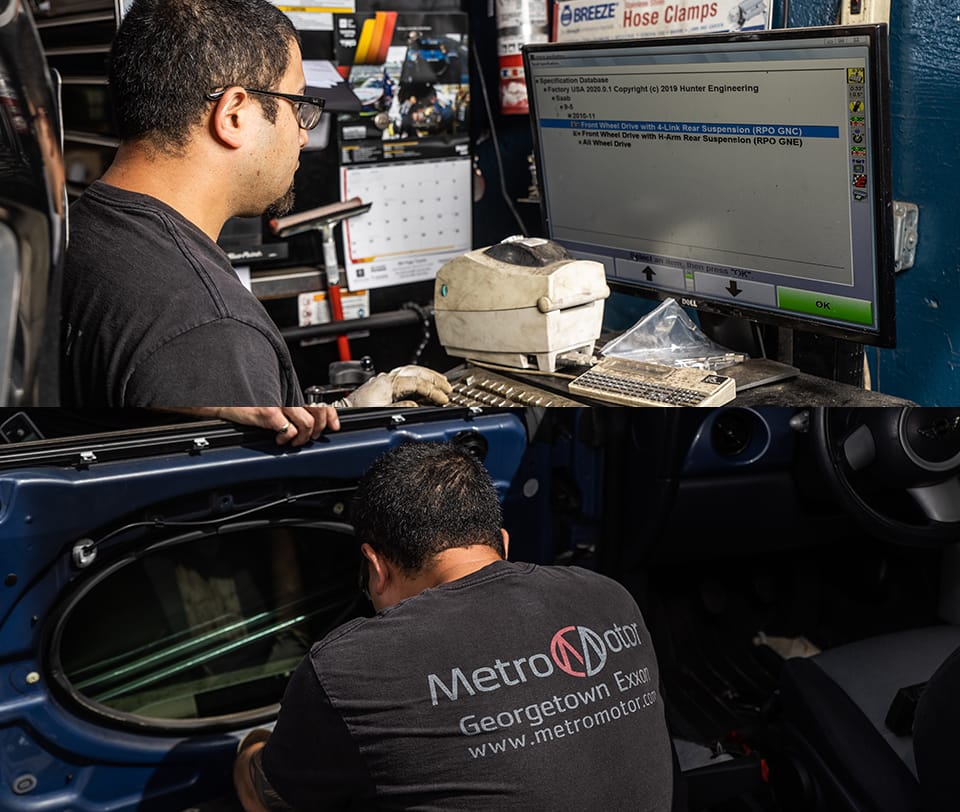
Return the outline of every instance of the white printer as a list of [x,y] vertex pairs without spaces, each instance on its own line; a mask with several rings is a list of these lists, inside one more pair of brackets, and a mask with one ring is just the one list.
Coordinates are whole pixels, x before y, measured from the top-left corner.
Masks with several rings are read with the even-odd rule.
[[610,294],[602,263],[574,259],[561,245],[545,239],[512,237],[492,246],[472,251],[448,261],[438,272],[435,283],[434,312],[438,337],[448,354],[523,369],[534,366],[543,371],[555,372],[557,355],[573,351],[591,354],[602,327],[604,301]]

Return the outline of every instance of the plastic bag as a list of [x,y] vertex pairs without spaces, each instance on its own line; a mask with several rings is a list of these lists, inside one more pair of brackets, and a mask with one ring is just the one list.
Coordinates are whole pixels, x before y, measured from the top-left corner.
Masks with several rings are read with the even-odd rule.
[[747,357],[744,353],[734,352],[712,341],[694,323],[674,299],[668,298],[621,335],[604,345],[599,352],[603,355],[657,363],[677,367],[698,367],[706,369],[719,369],[744,361]]

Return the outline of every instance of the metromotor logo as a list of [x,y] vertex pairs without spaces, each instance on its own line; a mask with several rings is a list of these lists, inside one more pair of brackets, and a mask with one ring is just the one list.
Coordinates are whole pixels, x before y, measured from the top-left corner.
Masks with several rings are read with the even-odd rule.
[[563,671],[572,676],[581,677],[594,676],[602,670],[607,658],[607,650],[602,637],[588,627],[578,626],[569,626],[558,631],[551,640],[550,651],[552,660]]
[[571,625],[561,628],[551,636],[547,652],[537,652],[507,659],[496,658],[493,663],[469,670],[457,666],[450,669],[449,680],[433,672],[426,676],[432,704],[438,705],[443,695],[453,703],[463,697],[495,691],[501,688],[517,686],[535,679],[549,678],[558,670],[572,677],[586,678],[595,676],[605,669],[609,656],[642,645],[637,622],[623,625],[615,625],[601,633],[585,626]]

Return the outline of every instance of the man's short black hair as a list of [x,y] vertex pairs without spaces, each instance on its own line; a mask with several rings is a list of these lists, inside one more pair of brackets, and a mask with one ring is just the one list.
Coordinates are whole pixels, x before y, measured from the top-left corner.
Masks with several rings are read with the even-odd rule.
[[375,461],[359,483],[352,516],[357,539],[361,543],[365,542],[407,572],[418,573],[438,553],[446,549],[483,544],[491,547],[504,557],[501,504],[494,483],[484,466],[468,452],[452,444],[435,442],[406,442],[388,451]]
[[[135,0],[124,17],[112,43],[108,71],[110,92],[118,133],[122,139],[146,137],[159,149],[175,152],[183,146],[190,127],[198,122],[211,104],[204,94],[235,85],[265,90],[274,89],[288,68],[290,41],[299,42],[299,35],[289,18],[267,0]],[[256,96],[268,120],[274,121],[278,108],[275,98]]]

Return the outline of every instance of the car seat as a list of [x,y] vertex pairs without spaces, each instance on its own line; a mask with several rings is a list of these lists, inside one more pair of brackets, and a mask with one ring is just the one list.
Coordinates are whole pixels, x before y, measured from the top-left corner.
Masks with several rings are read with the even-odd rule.
[[782,750],[772,765],[771,776],[776,797],[784,812],[823,810],[830,812],[936,812],[957,809],[960,802],[960,699],[960,626],[947,624],[876,636],[828,650],[811,658],[786,659],[780,677],[778,721],[782,728]]

